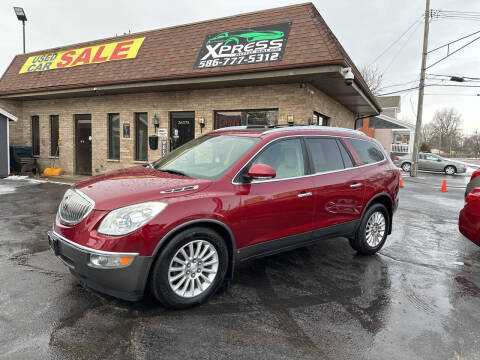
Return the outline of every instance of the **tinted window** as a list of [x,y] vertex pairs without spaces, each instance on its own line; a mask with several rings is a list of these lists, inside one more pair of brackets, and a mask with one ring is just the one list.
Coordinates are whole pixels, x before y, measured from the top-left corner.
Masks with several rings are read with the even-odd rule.
[[349,139],[352,145],[358,154],[360,158],[364,164],[368,164],[378,162],[383,160],[384,158],[383,152],[381,151],[375,143],[369,141],[356,139]]
[[147,161],[148,157],[148,124],[147,113],[136,113],[135,116],[136,117],[135,122],[135,160],[140,161]]
[[39,117],[37,116],[32,116],[31,121],[32,119],[32,154],[35,155],[40,155],[40,151],[39,130]]
[[300,139],[290,139],[276,142],[267,147],[253,162],[252,164],[265,164],[270,166],[276,171],[276,175],[275,179],[280,179],[296,177],[305,175],[304,160],[302,147]]
[[116,160],[120,159],[120,119],[119,114],[109,114],[108,117],[108,158],[111,159],[116,159]]
[[50,155],[53,156],[59,156],[59,150],[60,152],[58,140],[59,142],[59,116],[57,115],[51,115],[50,118]]
[[424,156],[426,160],[434,161],[438,161],[439,159],[440,158],[434,155],[429,154],[425,154]]
[[338,144],[341,152],[345,167],[346,168],[350,168],[354,166],[354,164],[350,154],[342,141],[338,140]]
[[338,145],[336,140],[331,138],[307,138],[306,141],[310,156],[311,156],[314,169],[313,169],[315,173],[344,169],[344,165],[340,149]]

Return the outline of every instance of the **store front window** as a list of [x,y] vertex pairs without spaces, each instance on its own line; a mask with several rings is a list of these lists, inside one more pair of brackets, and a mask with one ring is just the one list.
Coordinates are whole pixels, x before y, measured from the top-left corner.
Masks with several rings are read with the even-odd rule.
[[221,128],[234,126],[257,125],[278,125],[278,109],[269,109],[265,110],[261,110],[247,110],[225,111],[215,111],[215,115],[214,128],[217,129]]

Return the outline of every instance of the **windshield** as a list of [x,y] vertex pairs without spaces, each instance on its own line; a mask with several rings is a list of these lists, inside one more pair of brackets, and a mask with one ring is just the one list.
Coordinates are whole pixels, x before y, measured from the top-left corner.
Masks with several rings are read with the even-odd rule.
[[176,149],[166,156],[152,164],[152,168],[162,171],[180,174],[190,177],[212,180],[218,179],[225,173],[245,154],[255,145],[261,140],[259,139],[240,136],[220,135],[205,135],[195,139]]

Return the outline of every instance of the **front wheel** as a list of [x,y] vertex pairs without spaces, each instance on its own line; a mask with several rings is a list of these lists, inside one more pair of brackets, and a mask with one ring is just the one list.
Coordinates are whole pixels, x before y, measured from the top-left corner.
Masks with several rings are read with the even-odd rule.
[[350,244],[354,250],[363,255],[373,255],[382,248],[387,238],[389,219],[389,214],[386,208],[383,204],[377,203],[368,208],[363,216],[354,238],[350,239]]
[[453,166],[447,166],[444,171],[448,175],[454,175],[456,172],[456,168]]
[[402,167],[401,165],[403,171],[406,172],[410,172],[411,170],[411,164],[407,162],[403,164],[402,163]]
[[166,307],[176,309],[185,308],[201,304],[214,294],[223,283],[228,265],[228,251],[224,241],[220,235],[211,229],[200,227],[194,227],[177,234],[165,247],[156,262],[151,274],[150,287],[153,296]]

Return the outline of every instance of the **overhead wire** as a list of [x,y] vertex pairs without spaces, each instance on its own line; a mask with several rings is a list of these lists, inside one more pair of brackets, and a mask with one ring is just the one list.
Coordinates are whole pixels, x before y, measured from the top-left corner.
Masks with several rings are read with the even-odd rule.
[[377,62],[380,58],[384,55],[394,46],[411,30],[414,26],[421,22],[421,17],[417,19],[406,29],[406,30],[383,51],[370,63],[370,66]]

